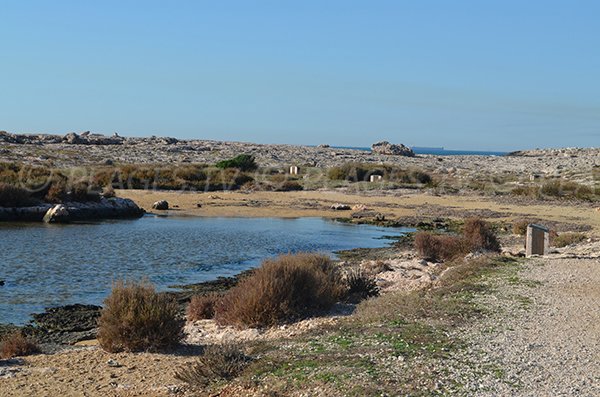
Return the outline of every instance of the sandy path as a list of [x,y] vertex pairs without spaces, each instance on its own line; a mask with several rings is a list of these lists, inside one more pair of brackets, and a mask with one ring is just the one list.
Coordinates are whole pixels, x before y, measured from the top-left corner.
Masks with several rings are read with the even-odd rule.
[[598,339],[600,332],[600,259],[585,259],[545,258],[530,262],[519,277],[540,284],[534,287],[513,285],[505,286],[507,293],[513,297],[503,304],[498,302],[496,308],[500,314],[491,321],[473,331],[469,337],[474,344],[471,354],[480,349],[483,353],[482,362],[498,368],[499,378],[475,379],[478,391],[474,395],[488,396],[600,396],[600,346]]
[[[164,354],[141,353],[137,354],[109,354],[97,347],[74,351],[67,351],[51,355],[37,355],[26,357],[22,365],[0,365],[0,396],[108,396],[166,396],[182,390],[182,383],[174,379],[173,373],[180,366],[193,361],[193,357]],[[118,363],[119,367],[112,367],[107,364],[112,359]]]
[[231,217],[340,217],[349,216],[350,211],[336,211],[329,209],[332,203],[359,204],[365,205],[371,210],[383,213],[390,219],[405,216],[415,216],[426,205],[433,207],[444,207],[459,210],[489,210],[501,213],[500,219],[510,219],[518,217],[533,217],[560,222],[589,224],[600,234],[600,212],[588,207],[565,206],[558,203],[540,204],[525,206],[517,204],[500,204],[486,197],[470,196],[436,196],[427,194],[398,192],[365,192],[361,194],[332,191],[274,192],[254,192],[250,193],[228,192],[191,193],[131,190],[120,190],[116,193],[121,197],[130,198],[147,210],[151,209],[152,203],[161,199],[167,200],[171,206],[179,206],[168,212],[174,215],[216,216]]

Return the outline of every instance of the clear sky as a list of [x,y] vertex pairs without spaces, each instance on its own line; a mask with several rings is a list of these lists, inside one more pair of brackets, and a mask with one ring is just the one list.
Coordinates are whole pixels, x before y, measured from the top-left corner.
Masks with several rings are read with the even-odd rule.
[[450,149],[508,150],[524,148],[571,146],[600,146],[600,1],[507,0],[317,1],[252,0],[184,1],[38,1],[16,0],[0,4],[0,131],[62,133],[87,130],[128,136],[165,135],[177,137],[278,143],[365,146],[382,139],[414,146],[443,146]]

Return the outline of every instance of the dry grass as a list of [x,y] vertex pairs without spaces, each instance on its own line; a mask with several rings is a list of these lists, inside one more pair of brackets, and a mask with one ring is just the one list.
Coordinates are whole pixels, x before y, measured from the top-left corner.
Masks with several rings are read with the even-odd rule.
[[206,347],[204,352],[197,362],[186,367],[180,369],[175,373],[175,378],[184,382],[195,388],[204,388],[214,382],[221,381],[229,381],[239,376],[252,360],[252,359],[244,354],[237,346],[227,345],[211,345]]
[[193,296],[188,304],[186,312],[188,320],[193,321],[207,319],[212,319],[215,314],[215,306],[219,299],[221,299],[221,296],[213,293],[214,294],[201,295]]
[[446,235],[437,235],[430,232],[420,232],[415,235],[414,245],[419,255],[424,258],[434,261],[448,261],[467,254],[470,250],[469,242],[462,237]]
[[576,232],[566,232],[556,235],[552,240],[552,245],[558,248],[564,247],[570,245],[579,243],[585,240],[587,237],[585,234]]
[[343,289],[338,272],[330,259],[323,255],[303,253],[294,255],[283,255],[273,259],[265,260],[261,266],[227,293],[217,304],[215,310],[215,318],[220,325],[232,325],[240,328],[272,326],[297,320],[319,311],[329,309],[343,294]]
[[109,352],[130,351],[155,351],[174,346],[182,339],[183,320],[179,318],[179,308],[177,303],[172,297],[157,293],[152,285],[147,282],[127,282],[119,281],[114,284],[111,294],[104,302],[104,307],[98,322],[99,328],[98,339],[102,348]]
[[38,346],[31,340],[26,337],[19,330],[5,335],[4,335],[0,341],[0,359],[9,359],[18,356],[25,356],[39,352]]
[[527,232],[527,228],[530,223],[529,221],[525,220],[518,220],[514,222],[513,221],[512,229],[513,233],[520,236],[525,236]]

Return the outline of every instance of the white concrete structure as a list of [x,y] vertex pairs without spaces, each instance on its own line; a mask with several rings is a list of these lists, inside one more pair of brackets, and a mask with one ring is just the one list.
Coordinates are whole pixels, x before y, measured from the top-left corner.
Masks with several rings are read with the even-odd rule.
[[371,175],[370,178],[370,182],[378,182],[382,181],[382,176],[380,175]]
[[290,166],[289,170],[289,174],[294,175],[298,175],[299,171],[299,168],[296,166]]
[[533,255],[546,255],[549,251],[549,229],[543,226],[534,224],[530,224],[527,228],[526,245],[526,257],[529,257]]

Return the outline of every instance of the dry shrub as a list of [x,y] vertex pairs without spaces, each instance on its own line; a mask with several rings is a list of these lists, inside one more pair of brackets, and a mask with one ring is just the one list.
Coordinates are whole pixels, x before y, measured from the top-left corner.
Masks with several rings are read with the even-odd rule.
[[218,294],[212,293],[213,294],[201,295],[197,295],[192,297],[190,303],[188,304],[186,313],[189,320],[193,321],[207,319],[213,319],[215,312],[215,306],[218,300],[221,298]]
[[4,335],[0,341],[0,359],[9,359],[18,356],[24,356],[39,352],[38,346],[31,340],[26,337],[19,330],[5,335]]
[[466,255],[470,250],[470,246],[468,241],[462,237],[446,235],[437,235],[430,232],[421,232],[416,234],[414,244],[417,251],[421,257],[434,261],[443,261],[455,259],[455,258]]
[[118,281],[113,286],[111,294],[106,298],[98,323],[99,327],[98,338],[101,346],[109,352],[130,351],[155,351],[176,345],[182,339],[182,327],[184,322],[179,315],[179,308],[175,299],[165,294],[158,294],[149,282],[128,282]]
[[12,185],[4,183],[0,183],[0,207],[12,207],[27,206],[30,202],[30,192],[26,189]]
[[465,222],[463,229],[463,237],[469,242],[472,251],[483,250],[498,252],[500,251],[500,245],[494,233],[487,222],[479,218],[468,218]]
[[175,374],[175,378],[186,383],[195,388],[204,388],[213,382],[222,380],[229,381],[240,375],[252,360],[251,357],[245,355],[238,347],[230,345],[213,345],[207,346],[203,354],[197,362],[178,370]]
[[233,325],[237,327],[260,327],[277,325],[303,318],[317,311],[329,309],[343,294],[343,289],[338,272],[333,263],[327,256],[316,254],[303,253],[294,255],[283,255],[273,259],[265,260],[262,265],[227,293],[218,303],[215,308],[215,318],[220,325]]
[[350,302],[359,302],[370,297],[374,297],[379,295],[379,288],[374,277],[367,274],[359,269],[351,269],[346,274],[345,280],[347,285],[347,300]]
[[553,237],[552,240],[552,245],[559,248],[574,244],[580,243],[587,238],[585,234],[576,232],[565,232]]
[[525,220],[518,220],[513,223],[512,227],[513,233],[517,235],[522,236],[526,235],[527,231],[527,228],[530,223],[529,221]]

